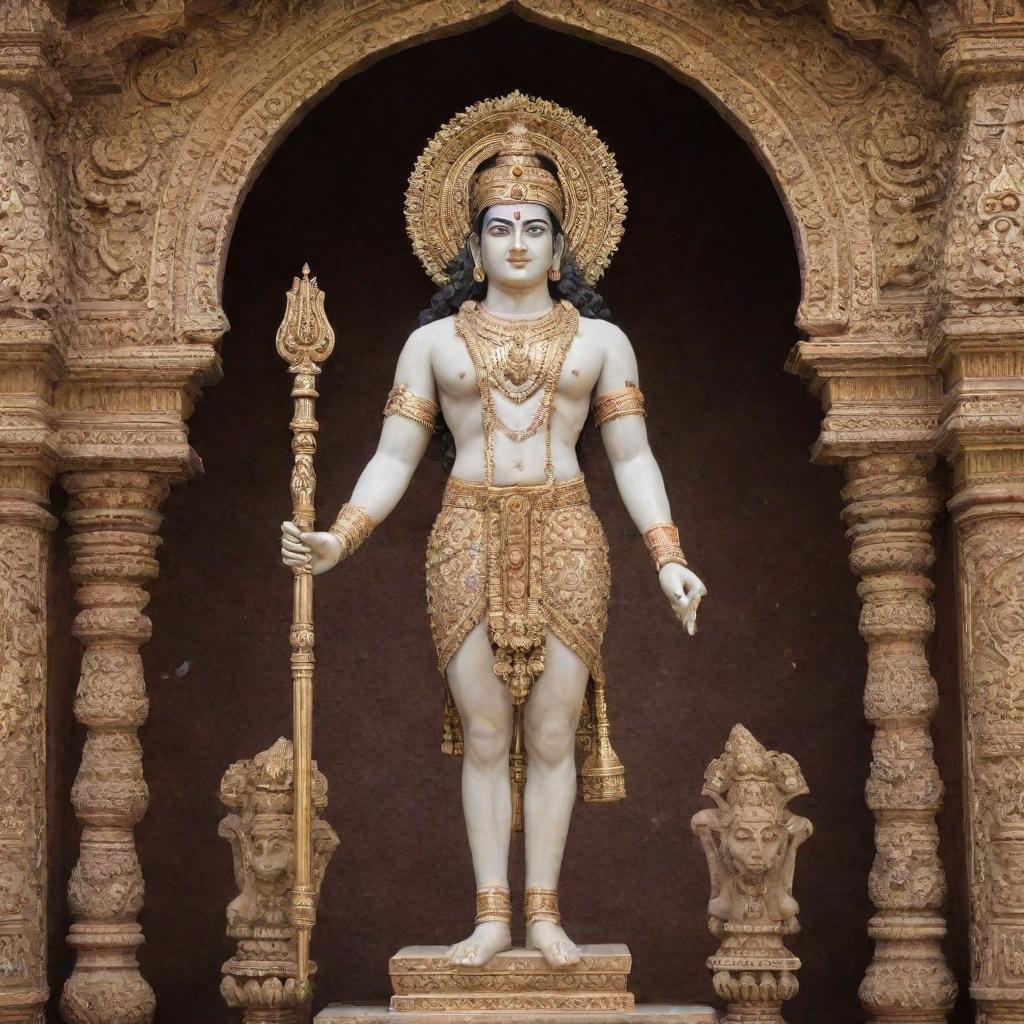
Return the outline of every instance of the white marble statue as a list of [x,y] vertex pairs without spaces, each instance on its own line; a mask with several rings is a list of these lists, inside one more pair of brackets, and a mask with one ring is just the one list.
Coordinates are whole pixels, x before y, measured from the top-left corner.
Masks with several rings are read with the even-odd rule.
[[454,440],[455,461],[428,555],[428,591],[438,657],[454,707],[454,747],[464,747],[462,794],[477,887],[477,926],[449,952],[453,964],[480,965],[511,945],[508,864],[514,796],[508,765],[520,712],[527,770],[522,808],[527,886],[527,942],[556,967],[575,964],[581,953],[561,927],[555,894],[576,788],[574,741],[588,689],[599,688],[599,704],[591,705],[592,759],[599,745],[612,766],[594,769],[595,800],[622,797],[621,767],[608,745],[599,651],[608,581],[606,543],[587,502],[575,446],[593,406],[621,498],[652,553],[661,590],[691,636],[706,588],[681,555],[661,472],[648,444],[636,358],[626,334],[599,315],[601,301],[587,285],[584,262],[566,246],[574,211],[562,185],[565,169],[547,155],[542,130],[523,96],[496,131],[502,142],[476,169],[467,216],[472,229],[446,268],[448,284],[401,351],[377,449],[331,531],[302,532],[291,522],[282,523],[282,559],[289,566],[308,564],[317,575],[334,567],[389,515],[402,497],[430,439],[437,405]]

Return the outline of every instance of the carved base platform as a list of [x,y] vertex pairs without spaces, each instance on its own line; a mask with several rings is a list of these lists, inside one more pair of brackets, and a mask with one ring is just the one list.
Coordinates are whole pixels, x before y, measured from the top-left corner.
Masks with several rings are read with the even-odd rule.
[[493,1024],[515,1021],[524,1024],[688,1024],[714,1024],[718,1019],[710,1007],[636,1006],[627,985],[632,960],[627,947],[619,944],[583,946],[581,963],[567,968],[551,968],[537,950],[515,949],[499,954],[481,968],[454,967],[448,963],[446,947],[406,947],[390,959],[389,968],[394,994],[389,1008],[332,1005],[316,1016],[316,1024],[346,1024],[388,1019],[397,1024]]
[[625,1011],[633,1009],[634,999],[626,987],[632,960],[628,947],[620,944],[583,946],[581,962],[569,968],[551,968],[537,950],[513,949],[497,955],[480,968],[457,967],[448,964],[446,947],[417,946],[404,948],[391,958],[388,967],[393,989],[390,1009],[404,1012],[562,1010],[578,1012]]
[[392,1024],[718,1024],[719,1018],[711,1007],[696,1005],[636,1005],[632,1010],[596,1012],[528,1010],[513,1011],[427,1012],[407,1012],[391,1010],[385,1007],[374,1007],[333,1004],[318,1013],[313,1024],[366,1024],[388,1021]]

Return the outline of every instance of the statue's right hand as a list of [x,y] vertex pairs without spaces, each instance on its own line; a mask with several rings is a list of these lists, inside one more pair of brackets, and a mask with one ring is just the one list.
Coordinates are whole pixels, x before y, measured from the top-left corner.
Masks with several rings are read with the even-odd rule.
[[302,532],[294,522],[286,521],[281,524],[282,531],[281,548],[282,562],[288,567],[310,566],[314,575],[322,573],[332,568],[342,559],[342,541],[331,532]]

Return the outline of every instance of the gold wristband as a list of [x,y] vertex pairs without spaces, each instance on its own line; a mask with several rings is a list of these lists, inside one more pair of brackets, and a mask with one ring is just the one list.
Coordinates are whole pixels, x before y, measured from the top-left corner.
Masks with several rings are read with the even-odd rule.
[[660,572],[661,568],[666,564],[673,563],[686,566],[687,562],[679,541],[679,531],[673,522],[653,524],[643,532],[643,540],[656,570]]
[[389,393],[383,412],[383,417],[398,416],[420,424],[432,431],[434,429],[437,415],[440,410],[437,404],[430,400],[414,394],[404,385],[396,385]]
[[623,416],[636,415],[645,416],[645,402],[643,394],[635,384],[627,384],[624,388],[609,392],[595,400],[593,407],[596,427],[601,427],[604,423]]
[[537,921],[548,921],[559,925],[561,921],[558,904],[558,891],[540,888],[528,888],[525,892],[524,909],[527,926]]
[[365,508],[347,502],[342,507],[334,524],[329,528],[329,532],[340,539],[342,546],[342,559],[347,558],[359,548],[370,535],[375,525]]
[[510,924],[512,919],[511,898],[509,888],[494,886],[482,888],[476,892],[475,924],[491,921]]

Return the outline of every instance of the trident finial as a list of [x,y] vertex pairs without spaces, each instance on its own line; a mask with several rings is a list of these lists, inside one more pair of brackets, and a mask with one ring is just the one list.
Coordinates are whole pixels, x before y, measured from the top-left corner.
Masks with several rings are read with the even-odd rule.
[[334,332],[326,316],[324,308],[324,292],[318,288],[316,277],[310,277],[309,264],[303,264],[302,278],[294,277],[292,288],[286,295],[286,311],[276,336],[277,352],[290,364],[307,362],[318,363],[324,361],[332,352],[335,340]]

